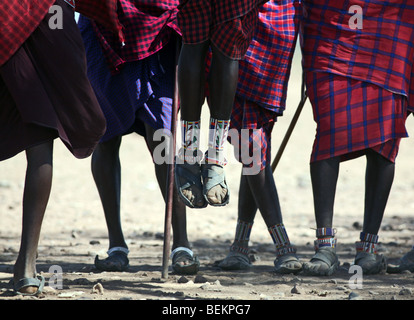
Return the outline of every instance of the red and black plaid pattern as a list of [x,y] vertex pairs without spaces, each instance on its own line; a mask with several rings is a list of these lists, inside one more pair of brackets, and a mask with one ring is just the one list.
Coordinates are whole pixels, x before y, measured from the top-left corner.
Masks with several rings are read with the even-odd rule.
[[110,68],[113,72],[117,72],[124,63],[143,59],[157,52],[167,44],[170,39],[173,32],[180,33],[176,20],[178,0],[164,1],[142,0],[118,0],[118,18],[123,28],[124,41],[125,45],[123,47],[118,38],[114,36],[110,29],[99,23],[93,22],[95,32],[101,45],[104,54]]
[[75,10],[80,13],[87,17],[104,26],[113,33],[118,36],[120,42],[124,42],[124,36],[122,32],[122,26],[119,21],[117,15],[117,0],[75,0]]
[[[414,60],[414,0],[392,0],[388,1],[368,0],[304,0],[303,43],[304,70],[325,71],[372,83],[407,97],[412,80],[412,68]],[[361,8],[362,29],[355,29],[354,20],[355,12],[349,8],[355,4]]]
[[182,33],[183,42],[194,44],[210,40],[227,56],[234,59],[241,59],[247,50],[253,36],[258,19],[258,12],[259,6],[267,1],[259,0],[187,0],[185,1],[180,1],[179,11],[177,17],[179,26]]
[[317,124],[317,130],[311,158],[311,162],[339,156],[344,160],[350,159],[361,155],[363,151],[370,148],[374,150],[393,162],[397,156],[400,139],[407,136],[405,125],[407,110],[407,103],[405,97],[391,92],[379,86],[326,72],[308,72],[306,82],[309,98],[313,107],[314,119]]
[[19,0],[21,1],[14,0],[0,1],[0,25],[1,29],[0,36],[0,66],[4,64],[17,50],[27,39],[38,26],[48,12],[49,9],[56,0]]
[[[232,112],[230,125],[229,142],[233,144],[236,159],[243,164],[244,167],[251,167],[255,166],[263,170],[271,161],[271,135],[274,124],[277,120],[278,114],[265,108],[261,107],[256,103],[239,97],[236,97]],[[237,137],[233,137],[233,128],[238,133]]]

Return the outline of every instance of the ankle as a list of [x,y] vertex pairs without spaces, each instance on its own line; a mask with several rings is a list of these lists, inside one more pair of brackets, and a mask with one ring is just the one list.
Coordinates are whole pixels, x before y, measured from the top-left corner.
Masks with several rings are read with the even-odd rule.
[[316,237],[318,238],[314,241],[315,251],[317,251],[320,249],[324,248],[328,248],[335,249],[337,244],[337,241],[335,237],[336,231],[336,229],[332,228],[317,228],[316,231]]
[[253,222],[248,222],[238,219],[236,228],[235,237],[233,243],[230,248],[230,251],[242,253],[247,255],[248,251],[248,246],[251,232],[253,224]]
[[240,242],[233,242],[233,243],[230,247],[230,252],[242,253],[243,254],[248,255],[249,249],[248,247],[248,243]]
[[269,227],[268,230],[274,243],[276,251],[276,256],[278,257],[282,256],[286,254],[295,254],[297,249],[293,246],[291,244],[285,228],[283,223],[282,223]]
[[360,241],[355,242],[356,248],[356,250],[357,254],[361,252],[376,254],[378,253],[377,247],[379,239],[378,235],[365,232],[361,232],[360,235]]

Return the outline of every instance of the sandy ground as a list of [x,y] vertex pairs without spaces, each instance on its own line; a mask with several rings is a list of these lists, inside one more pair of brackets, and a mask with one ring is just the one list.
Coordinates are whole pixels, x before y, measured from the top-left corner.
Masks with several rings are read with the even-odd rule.
[[[410,272],[398,275],[384,274],[363,277],[362,288],[352,288],[351,274],[347,271],[354,258],[354,243],[358,238],[362,222],[365,160],[361,158],[342,164],[337,192],[335,222],[341,266],[337,273],[329,277],[318,278],[302,275],[278,275],[273,272],[274,248],[262,219],[258,213],[251,236],[251,248],[256,259],[251,270],[236,272],[220,271],[214,263],[226,256],[236,226],[240,165],[232,160],[226,169],[231,191],[231,203],[222,209],[209,207],[203,210],[188,210],[188,234],[194,250],[202,264],[198,277],[194,276],[181,277],[170,273],[167,278],[161,278],[165,207],[158,189],[151,160],[143,139],[135,134],[124,138],[121,150],[122,172],[122,221],[130,252],[130,268],[125,272],[98,272],[93,265],[95,254],[105,257],[108,246],[107,233],[101,205],[90,171],[90,158],[83,160],[74,159],[59,140],[55,144],[54,178],[52,192],[43,227],[39,248],[38,269],[46,278],[45,292],[39,298],[13,297],[9,282],[19,247],[21,227],[21,202],[26,164],[24,153],[0,163],[0,300],[32,299],[55,300],[139,300],[144,299],[167,300],[197,299],[278,300],[347,300],[351,298],[373,300],[414,300],[414,276]],[[314,225],[312,195],[308,162],[315,129],[310,106],[307,102],[275,174],[286,227],[292,242],[298,247],[298,255],[304,262],[313,255]],[[413,138],[402,141],[395,180],[380,234],[381,250],[393,264],[414,244],[414,203],[411,199],[414,186],[412,163],[414,156],[414,142]],[[278,148],[299,100],[301,70],[300,57],[296,55],[293,67],[285,116],[276,124],[273,135],[273,156]],[[60,283],[53,281],[53,270],[60,271],[61,288],[53,288]],[[411,116],[407,125],[409,133],[413,134],[414,120]]]

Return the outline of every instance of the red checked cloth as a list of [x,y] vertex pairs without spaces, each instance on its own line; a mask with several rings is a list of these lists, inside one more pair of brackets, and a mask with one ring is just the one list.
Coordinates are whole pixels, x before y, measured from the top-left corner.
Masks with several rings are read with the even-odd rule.
[[99,23],[98,20],[93,21],[94,30],[97,36],[103,51],[105,57],[112,72],[115,74],[124,63],[140,60],[149,56],[160,50],[168,43],[173,32],[180,33],[176,20],[178,0],[165,1],[143,0],[119,0],[118,5],[117,18],[123,27],[124,40],[125,44],[123,47],[120,42],[106,26]]
[[74,0],[75,6],[75,10],[80,13],[87,17],[104,26],[113,33],[116,34],[120,42],[124,42],[124,36],[122,30],[122,26],[118,19],[117,14],[117,0]]
[[[339,75],[350,77],[357,80],[367,81],[388,90],[408,97],[410,89],[410,82],[413,83],[412,75],[414,56],[414,0],[392,0],[388,1],[368,0],[337,0],[333,1],[321,0],[304,0],[304,39],[303,44],[304,66],[305,70],[330,72]],[[349,11],[351,5],[358,5],[362,10],[362,30],[352,29],[349,24],[355,13]]]
[[4,64],[17,50],[27,39],[38,26],[48,12],[49,8],[56,0],[6,0],[0,1],[0,66]]

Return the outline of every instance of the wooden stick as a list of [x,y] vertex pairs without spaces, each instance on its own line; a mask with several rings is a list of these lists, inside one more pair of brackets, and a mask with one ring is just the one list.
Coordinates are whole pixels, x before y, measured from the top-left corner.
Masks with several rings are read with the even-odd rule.
[[297,122],[304,105],[307,99],[307,96],[305,90],[304,74],[302,77],[302,84],[301,88],[302,92],[301,95],[301,99],[293,117],[282,142],[276,155],[273,161],[271,166],[272,168],[272,172],[274,172],[278,164],[287,144],[290,138],[294,128]]
[[176,36],[176,52],[175,75],[174,93],[171,123],[171,131],[170,144],[169,157],[167,183],[167,189],[165,213],[164,230],[163,260],[162,263],[162,278],[168,278],[168,270],[170,251],[171,228],[173,204],[174,178],[175,149],[176,147],[176,125],[178,110],[179,99],[178,90],[178,78],[177,80],[178,59],[180,52],[181,45],[179,36]]

